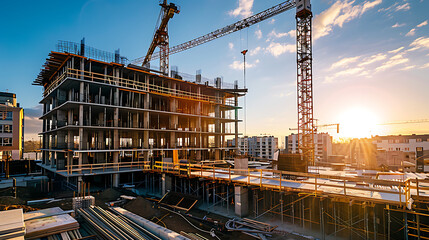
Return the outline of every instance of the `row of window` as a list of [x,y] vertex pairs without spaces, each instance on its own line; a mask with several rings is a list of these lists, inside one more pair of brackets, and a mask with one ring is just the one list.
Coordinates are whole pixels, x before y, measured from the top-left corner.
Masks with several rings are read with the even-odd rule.
[[0,114],[0,120],[12,120],[12,112],[7,112],[1,111]]
[[[388,139],[388,143],[409,143],[409,139]],[[425,139],[417,138],[416,140],[415,138],[416,142],[429,141],[429,139]],[[377,140],[377,143],[382,143],[382,140]]]
[[12,138],[0,138],[0,146],[12,146]]
[[4,125],[0,124],[0,133],[12,133],[12,125]]
[[[388,148],[389,151],[401,151],[401,148],[397,147],[399,148]],[[410,148],[408,147],[404,148],[403,147],[403,151],[410,151]]]

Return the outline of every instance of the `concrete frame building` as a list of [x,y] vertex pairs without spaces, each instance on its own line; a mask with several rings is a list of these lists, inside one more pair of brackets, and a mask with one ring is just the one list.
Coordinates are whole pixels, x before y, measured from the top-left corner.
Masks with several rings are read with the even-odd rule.
[[[219,77],[213,85],[208,82],[201,83],[197,75],[195,82],[191,82],[156,74],[151,70],[131,64],[125,65],[123,59],[118,53],[109,55],[99,50],[88,51],[88,47],[76,44],[59,52],[51,52],[44,67],[33,84],[44,87],[43,99],[39,103],[43,104],[42,161],[41,166],[47,174],[64,176],[71,187],[78,188],[82,177],[91,177],[91,183],[107,186],[118,186],[122,183],[131,183],[134,179],[134,173],[141,172],[142,167],[149,162],[160,161],[177,163],[178,161],[195,162],[203,160],[220,160],[236,148],[228,148],[224,143],[227,135],[238,137],[238,98],[247,90],[235,88],[223,88]],[[89,56],[85,52],[94,54]],[[73,49],[77,49],[72,55]]]
[[[326,162],[328,162],[328,157],[332,155],[332,136],[331,136],[327,133],[318,133],[314,134],[314,142],[315,150],[314,148],[315,159],[319,161]],[[298,135],[296,134],[292,134],[290,135],[285,137],[285,149],[287,153],[298,153]]]
[[[258,158],[273,159],[274,153],[278,148],[278,138],[273,136],[254,136],[250,137],[244,136],[246,137],[238,138],[238,145],[241,155],[247,154]],[[232,141],[235,142],[235,140]]]
[[0,92],[0,160],[18,160],[22,159],[24,138],[23,136],[24,120],[23,122],[24,116],[23,110],[18,104],[16,98],[16,94],[12,93],[4,92]]

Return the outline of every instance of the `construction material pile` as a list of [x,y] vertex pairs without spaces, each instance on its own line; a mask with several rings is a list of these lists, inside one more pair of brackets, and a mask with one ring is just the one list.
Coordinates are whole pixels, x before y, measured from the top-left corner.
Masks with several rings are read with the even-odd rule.
[[25,228],[23,214],[23,210],[21,209],[15,209],[11,210],[5,211],[0,212],[0,239],[24,239],[25,232]]
[[[128,212],[124,209],[115,207],[114,209],[119,209],[119,211],[111,211],[105,210],[97,206],[92,207],[83,209],[78,209],[77,212],[102,238],[107,239],[156,239],[154,240],[165,239],[158,236],[161,235],[157,232],[149,231],[146,227],[142,222],[128,217],[121,214],[122,210]],[[163,231],[173,236],[172,231],[163,228]],[[185,238],[176,238],[179,239],[187,239]],[[162,228],[158,225],[154,224],[160,228]],[[169,239],[175,239],[174,237]],[[180,236],[179,234],[176,235]]]
[[24,214],[24,218],[26,230],[25,239],[31,239],[40,238],[52,235],[59,234],[79,229],[79,223],[72,217],[68,214],[72,211],[64,211],[58,207],[50,208],[37,211],[29,212]]

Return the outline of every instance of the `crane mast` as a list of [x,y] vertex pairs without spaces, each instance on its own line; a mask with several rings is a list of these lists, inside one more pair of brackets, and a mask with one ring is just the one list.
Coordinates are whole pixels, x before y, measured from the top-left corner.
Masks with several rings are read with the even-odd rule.
[[168,28],[168,24],[169,20],[173,17],[175,13],[179,13],[178,7],[174,3],[167,4],[167,0],[163,0],[163,2],[159,5],[162,7],[160,15],[161,22],[155,32],[153,39],[146,55],[142,63],[143,66],[147,65],[151,60],[156,47],[160,48],[159,54],[160,62],[160,72],[164,73],[164,75],[168,75],[169,69],[169,43]]
[[314,134],[313,101],[312,69],[312,16],[310,0],[297,0],[296,4],[297,8],[296,16],[297,58],[297,88],[298,120],[298,148],[304,160],[310,165],[314,165]]

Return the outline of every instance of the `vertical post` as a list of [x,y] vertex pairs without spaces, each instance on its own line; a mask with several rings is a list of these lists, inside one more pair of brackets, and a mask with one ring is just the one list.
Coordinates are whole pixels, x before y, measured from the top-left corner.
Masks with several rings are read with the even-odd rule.
[[374,240],[378,239],[377,238],[377,227],[376,223],[377,225],[376,218],[376,207],[374,204],[373,211],[373,224],[374,236]]
[[403,214],[404,214],[404,239],[407,240],[408,240],[408,226],[407,213],[405,210]]
[[350,201],[349,206],[349,213],[348,211],[349,215],[349,238],[350,240],[354,239],[352,237],[352,215],[353,217],[352,212],[352,204]]
[[229,214],[229,186],[227,183],[227,187],[226,185],[227,188],[226,195],[227,214]]
[[390,209],[389,205],[387,205],[388,217],[388,223],[387,221],[388,226],[386,227],[388,227],[387,234],[388,235],[387,239],[390,240],[390,228],[391,220],[390,213]]
[[262,169],[260,169],[260,187],[262,187]]
[[322,235],[322,239],[325,240],[325,236],[324,219],[324,208],[323,199],[321,199],[320,202],[319,201],[321,207],[320,208],[321,212],[320,213],[320,224]]
[[417,226],[417,230],[418,240],[422,239],[421,238],[420,225],[420,217],[417,213],[416,216]]
[[333,210],[334,226],[334,235],[336,238],[337,228],[337,223],[336,210],[335,205],[336,205],[334,201],[333,204]]
[[283,194],[284,193],[280,192],[280,198],[281,210],[280,214],[281,212],[281,223],[285,222],[284,221],[283,210]]

